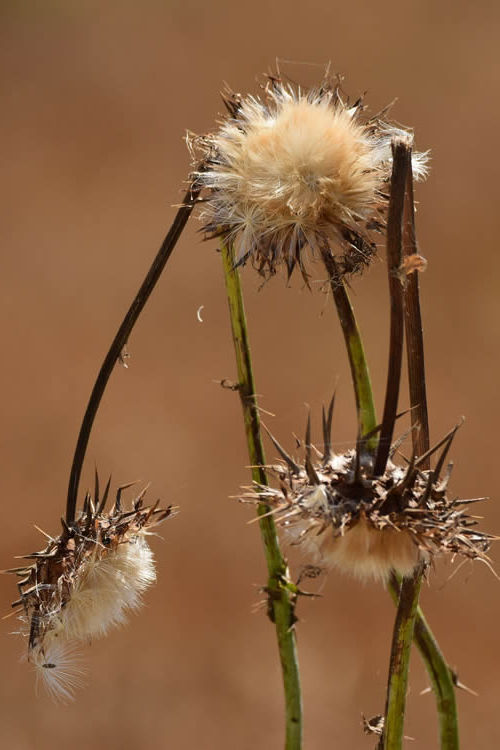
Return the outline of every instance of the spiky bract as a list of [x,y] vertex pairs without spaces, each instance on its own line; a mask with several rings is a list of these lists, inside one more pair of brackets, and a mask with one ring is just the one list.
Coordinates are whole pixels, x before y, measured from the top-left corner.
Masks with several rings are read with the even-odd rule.
[[108,513],[103,510],[109,490],[109,481],[102,499],[98,498],[98,483],[96,482],[96,497],[86,496],[82,515],[69,527],[63,524],[63,532],[59,537],[51,539],[43,551],[25,556],[33,564],[10,571],[20,576],[19,588],[21,596],[12,606],[24,608],[22,619],[27,629],[28,643],[28,660],[34,665],[41,681],[52,696],[64,700],[71,698],[82,674],[81,666],[74,658],[75,645],[106,634],[109,628],[123,623],[128,612],[140,606],[142,592],[155,581],[156,576],[152,552],[146,540],[149,530],[171,514],[171,509],[160,509],[157,505],[143,507],[144,490],[135,501],[131,510],[122,511],[120,498],[123,487],[118,490],[115,504]]
[[[313,250],[327,246],[339,248],[339,273],[353,273],[366,265],[375,251],[371,230],[383,228],[387,199],[386,191],[392,167],[391,140],[406,131],[377,118],[368,119],[363,116],[364,106],[360,100],[351,106],[343,97],[338,86],[325,80],[320,87],[307,91],[289,85],[274,77],[270,77],[261,98],[228,93],[224,97],[229,114],[216,133],[202,137],[187,137],[197,162],[203,165],[195,174],[199,186],[208,191],[201,216],[208,236],[224,235],[235,247],[236,263],[243,263],[250,257],[262,273],[274,273],[277,265],[284,261],[290,274],[297,263],[304,272],[302,252],[306,245]],[[417,153],[414,157],[414,173],[417,177],[425,174],[426,155]]]
[[[444,553],[487,560],[486,555],[493,537],[476,529],[477,520],[466,514],[463,507],[470,501],[449,498],[446,493],[451,467],[440,478],[439,471],[421,470],[418,458],[402,468],[389,460],[382,476],[373,476],[373,462],[363,451],[362,446],[342,454],[331,454],[328,437],[325,441],[325,452],[320,462],[313,464],[311,460],[311,448],[306,437],[306,459],[303,465],[288,456],[273,438],[285,462],[267,467],[278,479],[279,487],[257,486],[242,498],[270,506],[277,524],[286,529],[293,543],[302,544],[313,562],[339,568],[360,578],[386,579],[392,569],[404,576],[411,574],[420,562],[430,561],[436,554]],[[455,431],[444,445],[447,450]]]

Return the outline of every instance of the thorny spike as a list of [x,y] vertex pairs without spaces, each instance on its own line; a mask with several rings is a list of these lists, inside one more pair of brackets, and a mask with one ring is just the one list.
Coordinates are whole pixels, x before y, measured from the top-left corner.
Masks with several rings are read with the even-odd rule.
[[403,433],[400,437],[395,440],[391,446],[389,453],[389,458],[392,459],[398,450],[415,428],[419,428],[417,424],[409,426],[411,427]]
[[305,442],[305,466],[307,475],[309,479],[313,484],[317,485],[321,484],[320,483],[318,476],[314,468],[311,458],[311,419],[310,410],[309,410],[306,429]]
[[335,404],[336,393],[334,390],[328,409],[327,414],[323,405],[322,410],[323,441],[324,445],[323,464],[325,464],[332,458],[332,426],[334,406]]
[[262,427],[264,428],[276,449],[288,466],[292,473],[292,474],[299,475],[301,470],[299,465],[289,456],[265,425],[264,423],[261,423]]
[[105,507],[109,492],[111,481],[111,475],[110,475],[107,482],[103,495],[103,496],[96,510],[96,515],[99,516],[102,514]]
[[[150,486],[150,483],[148,483],[133,502],[134,510],[138,511],[141,507],[143,498]],[[157,501],[158,505],[159,501]]]
[[114,513],[121,512],[121,498],[122,492],[131,487],[135,485],[138,481],[134,481],[129,483],[122,485],[117,489],[116,498],[114,508]]
[[447,441],[446,442],[441,455],[439,459],[433,472],[434,481],[437,482],[441,473],[444,463],[450,448],[457,432],[461,424],[457,424],[451,432]]
[[416,462],[417,469],[426,459],[431,457],[439,448],[445,444],[452,434],[454,436],[456,432],[463,424],[465,420],[462,418],[460,422],[451,430],[437,443],[431,448],[423,454],[419,456]]
[[98,476],[97,467],[95,467],[95,479],[94,492],[94,496],[93,500],[96,507],[99,505],[99,478]]

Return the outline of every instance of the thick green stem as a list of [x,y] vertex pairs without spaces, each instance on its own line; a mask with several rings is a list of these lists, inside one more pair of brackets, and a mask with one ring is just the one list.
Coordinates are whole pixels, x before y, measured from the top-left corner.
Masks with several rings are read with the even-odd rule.
[[[453,672],[447,664],[436,640],[425,618],[420,606],[418,606],[414,632],[414,640],[425,663],[434,693],[436,697],[440,732],[440,747],[444,750],[458,750],[459,746],[457,712]],[[388,590],[397,606],[398,605],[401,579],[393,573],[388,583]]]
[[[384,750],[398,750],[402,747],[409,666],[409,652],[414,633],[415,620],[417,615],[418,599],[421,582],[421,572],[419,569],[414,577],[413,585],[409,587],[404,587],[404,579],[400,590],[391,653],[386,707],[382,746]],[[416,589],[417,596],[413,596]]]
[[[300,680],[294,627],[295,617],[295,597],[289,586],[287,563],[281,553],[273,517],[265,514],[271,510],[264,504],[260,504],[258,512],[261,517],[259,522],[269,574],[267,588],[269,605],[268,613],[276,628],[285,697],[286,731],[285,750],[300,750],[302,743],[302,706]],[[260,432],[260,421],[255,392],[247,327],[242,292],[238,270],[234,266],[234,257],[230,249],[221,242],[221,249],[238,376],[238,390],[242,405],[246,436],[253,481],[261,485],[267,484],[264,453]]]

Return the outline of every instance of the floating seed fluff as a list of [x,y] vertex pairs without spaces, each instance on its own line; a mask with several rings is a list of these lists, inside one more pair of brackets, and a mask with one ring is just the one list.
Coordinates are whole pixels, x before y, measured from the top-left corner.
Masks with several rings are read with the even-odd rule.
[[[420,470],[418,458],[405,467],[397,466],[389,460],[383,476],[373,476],[371,460],[357,450],[335,455],[329,450],[329,437],[325,441],[325,452],[321,460],[314,465],[311,459],[312,449],[306,437],[306,459],[304,465],[297,463],[272,439],[285,462],[267,467],[278,479],[279,487],[259,486],[241,498],[245,501],[262,502],[269,506],[278,525],[285,529],[292,543],[301,545],[312,563],[340,569],[359,578],[385,580],[392,569],[404,576],[410,575],[419,563],[430,561],[436,554],[447,553],[473,559],[489,560],[486,555],[493,537],[476,529],[477,520],[464,512],[465,505],[475,501],[449,499],[446,492],[451,466],[442,478],[438,472]],[[453,436],[445,445],[446,451]]]
[[[270,78],[262,98],[230,94],[224,98],[230,114],[215,134],[187,140],[203,167],[194,173],[201,187],[209,190],[201,217],[208,235],[224,234],[227,240],[235,245],[236,261],[243,264],[250,256],[262,272],[274,272],[277,263],[285,262],[290,273],[297,262],[302,269],[301,249],[306,246],[315,249],[326,244],[341,247],[341,263],[347,272],[356,271],[368,262],[375,249],[368,230],[383,227],[387,187],[392,164],[391,139],[402,133],[401,129],[374,118],[370,120],[363,118],[363,105],[359,102],[352,106],[344,101],[337,87],[328,83],[308,92],[297,90],[275,78]],[[417,177],[425,175],[426,155],[417,153],[414,157],[414,172]]]
[[171,509],[162,510],[155,506],[143,507],[141,494],[130,511],[122,511],[119,490],[115,504],[109,513],[104,512],[103,507],[109,488],[109,483],[103,501],[87,496],[82,514],[70,528],[64,526],[62,535],[51,540],[44,551],[25,556],[34,564],[9,571],[18,575],[21,579],[18,585],[22,597],[12,606],[23,608],[23,634],[28,638],[28,660],[36,668],[37,678],[54,698],[65,701],[70,700],[84,673],[78,655],[78,644],[106,634],[109,629],[125,622],[127,613],[140,607],[142,593],[155,581],[156,576],[152,552],[146,540],[149,530],[171,514]]

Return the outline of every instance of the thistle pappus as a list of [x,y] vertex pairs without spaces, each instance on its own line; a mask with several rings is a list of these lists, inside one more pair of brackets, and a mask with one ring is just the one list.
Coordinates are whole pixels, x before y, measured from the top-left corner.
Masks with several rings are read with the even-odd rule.
[[[290,275],[297,264],[305,275],[303,251],[307,246],[313,250],[327,245],[338,250],[339,271],[343,274],[356,272],[369,262],[376,249],[371,232],[384,228],[388,185],[392,167],[391,142],[395,136],[409,132],[378,117],[366,118],[362,100],[351,105],[336,83],[326,79],[316,88],[306,91],[283,82],[279,77],[269,76],[261,97],[224,92],[223,97],[229,113],[215,133],[199,137],[188,135],[188,144],[194,156],[196,184],[205,192],[201,218],[208,236],[222,235],[234,246],[236,263],[241,264],[250,258],[262,273],[274,273],[277,265],[284,262]],[[418,179],[426,174],[426,154],[413,153],[413,173]]]
[[44,550],[23,557],[32,564],[6,571],[21,577],[18,583],[20,597],[12,606],[21,609],[22,633],[28,640],[27,660],[35,667],[37,678],[52,697],[64,701],[70,700],[84,673],[78,652],[78,645],[105,635],[109,629],[125,622],[127,614],[141,606],[141,595],[156,579],[153,555],[146,539],[151,529],[171,515],[172,508],[160,509],[157,503],[151,506],[143,506],[144,490],[136,498],[130,510],[122,510],[121,493],[129,484],[118,488],[114,504],[108,513],[104,510],[111,483],[109,481],[100,499],[97,476],[94,497],[87,493],[81,515],[69,527],[64,521],[61,535],[51,539]]
[[[270,436],[283,461],[266,467],[278,480],[278,487],[255,485],[241,500],[265,504],[293,544],[299,544],[312,563],[338,568],[359,578],[385,580],[392,570],[403,576],[410,575],[420,563],[430,561],[438,554],[447,554],[482,560],[488,563],[487,552],[494,537],[477,529],[477,519],[464,511],[471,500],[451,499],[446,492],[451,470],[451,463],[446,469],[444,462],[455,433],[456,427],[426,455],[412,458],[405,467],[393,463],[395,446],[382,476],[374,476],[373,459],[365,452],[363,440],[355,449],[336,455],[331,449],[332,402],[327,414],[323,414],[324,451],[313,464],[309,420],[306,434],[304,463],[298,463]],[[423,470],[421,466],[427,457],[442,447],[442,451],[433,470]]]

